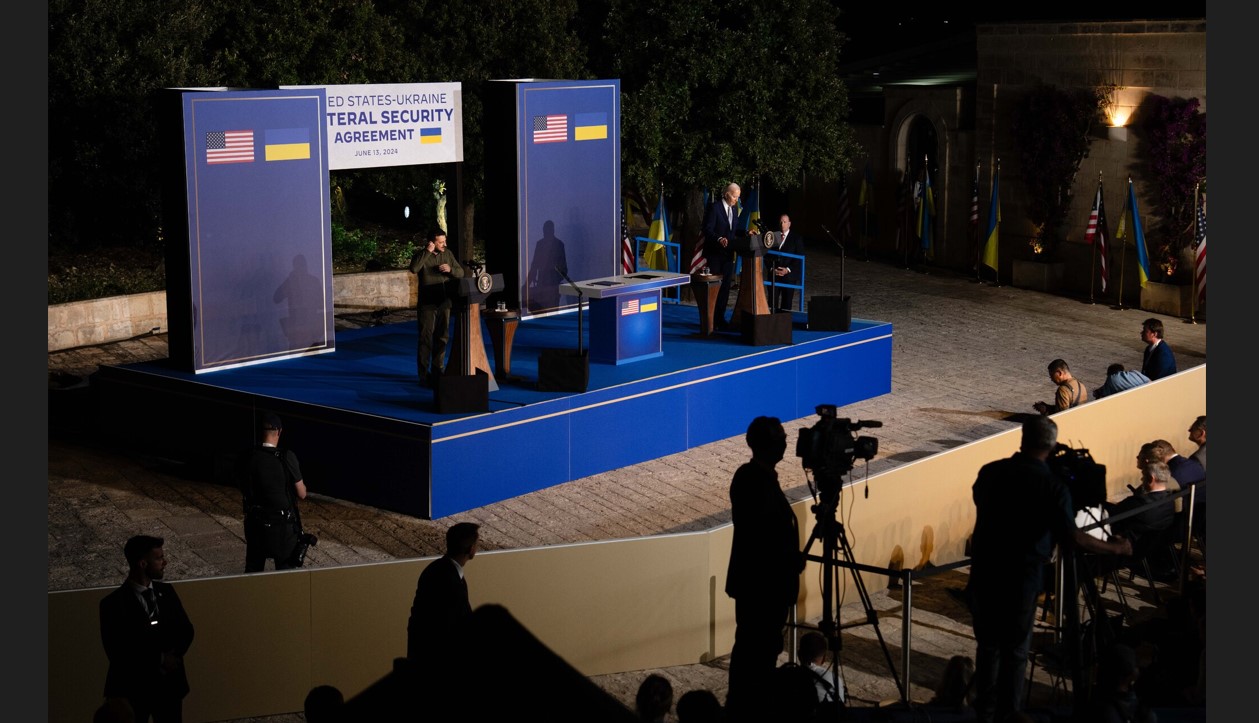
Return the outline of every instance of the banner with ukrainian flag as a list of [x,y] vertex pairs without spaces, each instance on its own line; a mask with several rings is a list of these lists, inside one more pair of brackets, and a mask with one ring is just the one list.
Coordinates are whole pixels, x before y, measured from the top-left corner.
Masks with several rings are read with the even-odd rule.
[[[462,112],[462,88],[459,82],[441,83],[370,84],[352,85],[306,85],[280,86],[284,89],[323,89],[327,98],[326,128],[329,170],[335,170],[457,162],[463,161]],[[607,136],[605,116],[603,137]]]

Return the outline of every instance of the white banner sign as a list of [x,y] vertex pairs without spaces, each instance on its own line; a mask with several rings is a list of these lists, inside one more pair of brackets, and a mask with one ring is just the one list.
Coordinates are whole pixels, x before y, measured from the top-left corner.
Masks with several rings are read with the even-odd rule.
[[306,86],[281,86],[285,88],[323,88],[326,93],[326,124],[328,136],[328,166],[330,170],[459,162],[463,159],[461,82],[448,83]]

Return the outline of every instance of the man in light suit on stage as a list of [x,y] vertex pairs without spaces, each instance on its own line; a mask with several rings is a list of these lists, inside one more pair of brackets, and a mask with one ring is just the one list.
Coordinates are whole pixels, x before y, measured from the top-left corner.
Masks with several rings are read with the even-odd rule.
[[713,329],[717,331],[726,331],[730,329],[725,315],[736,266],[733,244],[737,235],[745,235],[738,203],[742,188],[736,183],[731,183],[726,186],[721,199],[710,203],[706,210],[702,226],[704,241],[704,256],[712,273],[722,277],[715,304]]

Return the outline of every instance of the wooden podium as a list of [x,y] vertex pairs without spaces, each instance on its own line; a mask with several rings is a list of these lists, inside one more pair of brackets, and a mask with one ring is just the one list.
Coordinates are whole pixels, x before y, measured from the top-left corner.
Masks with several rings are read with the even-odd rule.
[[505,309],[500,311],[487,309],[483,315],[485,319],[494,351],[494,361],[495,377],[501,381],[517,381],[521,378],[511,375],[511,355],[514,335],[519,323],[520,317],[519,312]]
[[714,331],[714,322],[716,298],[721,281],[720,275],[696,273],[691,275],[691,289],[696,301],[700,319],[700,327],[699,336],[711,336]]
[[451,346],[450,357],[444,373],[438,380],[436,393],[437,407],[440,413],[488,411],[488,391],[497,391],[499,387],[490,368],[482,334],[481,305],[489,295],[505,288],[501,273],[491,275],[481,272],[465,278],[452,280],[456,293],[455,311],[456,318],[454,342]]
[[738,297],[731,315],[731,326],[740,330],[744,342],[756,346],[779,344],[791,344],[791,313],[774,313],[767,299],[764,287],[762,259],[768,247],[764,244],[764,236],[757,234],[739,234],[734,243],[736,252],[741,258],[741,268]]

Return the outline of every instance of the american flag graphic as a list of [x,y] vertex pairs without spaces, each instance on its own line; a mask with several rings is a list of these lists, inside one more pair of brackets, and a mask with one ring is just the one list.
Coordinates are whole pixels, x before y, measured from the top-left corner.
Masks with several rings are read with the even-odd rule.
[[563,142],[567,141],[568,121],[568,115],[547,115],[545,116],[535,116],[533,120],[533,143]]
[[625,316],[639,313],[639,299],[633,299],[622,303],[621,316]]
[[1197,283],[1199,300],[1205,301],[1207,276],[1207,265],[1206,252],[1207,248],[1206,209],[1206,194],[1203,192],[1197,205],[1195,238],[1197,242],[1197,246],[1195,254],[1195,272]]
[[206,133],[206,164],[246,163],[254,162],[254,134],[252,130],[235,130],[233,131],[212,131]]

